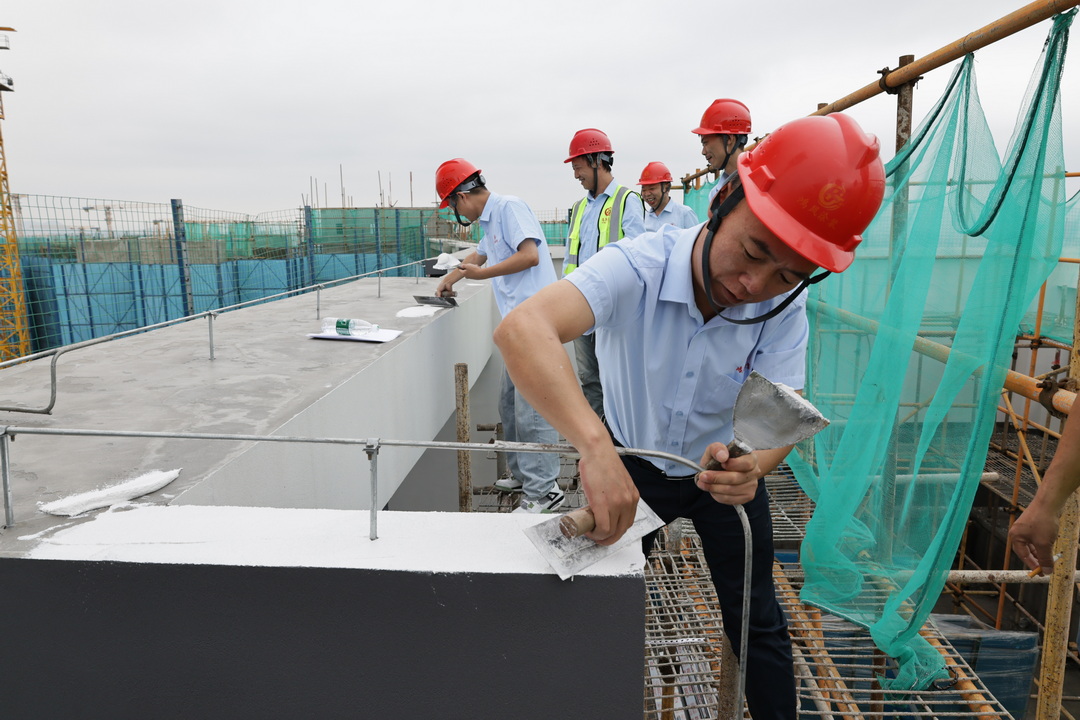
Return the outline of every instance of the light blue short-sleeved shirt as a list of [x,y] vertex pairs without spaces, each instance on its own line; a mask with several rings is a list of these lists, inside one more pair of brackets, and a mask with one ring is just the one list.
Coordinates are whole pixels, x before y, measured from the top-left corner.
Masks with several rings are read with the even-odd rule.
[[645,225],[646,232],[658,230],[663,224],[669,224],[679,228],[688,228],[701,222],[693,209],[677,201],[669,196],[668,202],[659,215],[650,209],[646,210]]
[[477,248],[478,254],[485,256],[487,266],[499,263],[515,254],[523,241],[528,241],[537,243],[539,258],[538,264],[523,271],[491,278],[497,305],[501,315],[505,317],[513,308],[545,286],[557,280],[554,268],[540,223],[526,203],[517,197],[490,193],[478,222],[484,234]]
[[[698,463],[710,442],[733,440],[732,415],[736,394],[753,369],[773,381],[802,389],[805,375],[805,351],[809,333],[804,293],[774,318],[752,325],[735,325],[717,316],[705,323],[695,303],[691,271],[691,251],[702,224],[686,230],[666,225],[659,231],[615,243],[566,278],[583,293],[594,314],[606,420],[617,440],[625,446],[669,452]],[[768,312],[783,300],[783,295],[767,301],[728,309],[724,314],[734,318],[752,318]],[[664,472],[678,476],[693,474],[685,465],[647,458]]]
[[[598,251],[598,228],[599,214],[605,201],[614,194],[618,183],[613,179],[604,192],[597,196],[587,195],[580,228],[580,247],[578,257],[579,266]],[[632,191],[625,199],[625,211],[622,216],[621,224],[624,237],[635,237],[646,231],[644,223],[645,206],[638,193]]]

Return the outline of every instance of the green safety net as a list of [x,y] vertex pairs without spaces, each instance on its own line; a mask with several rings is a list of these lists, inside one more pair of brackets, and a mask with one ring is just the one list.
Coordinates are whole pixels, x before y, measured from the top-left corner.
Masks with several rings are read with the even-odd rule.
[[940,595],[957,550],[979,482],[1015,338],[1037,292],[1060,258],[1067,210],[1076,210],[1066,199],[1058,91],[1073,11],[1056,16],[1004,158],[998,155],[977,94],[971,54],[955,69],[946,91],[904,149],[887,165],[888,187],[882,209],[868,229],[851,268],[815,286],[807,305],[811,326],[806,395],[832,422],[828,428],[788,457],[800,483],[817,504],[802,545],[803,601],[866,627],[879,649],[896,660],[896,670],[880,680],[886,689],[923,689],[949,676],[942,655],[918,633]]
[[690,188],[684,194],[683,203],[687,206],[693,209],[700,221],[704,221],[708,218],[709,194],[719,181],[718,177],[711,181],[703,183],[699,188]]

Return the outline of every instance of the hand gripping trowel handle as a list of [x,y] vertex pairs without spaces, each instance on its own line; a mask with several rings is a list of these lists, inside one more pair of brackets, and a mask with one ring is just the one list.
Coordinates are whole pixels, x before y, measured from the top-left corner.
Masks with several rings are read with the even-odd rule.
[[[586,534],[595,528],[595,518],[589,505],[566,513],[562,517],[559,522],[559,528],[561,533],[565,538],[570,539]],[[751,453],[752,449],[738,440],[733,440],[728,446],[729,458],[736,458]],[[704,470],[713,471],[723,469],[721,464],[711,457]]]

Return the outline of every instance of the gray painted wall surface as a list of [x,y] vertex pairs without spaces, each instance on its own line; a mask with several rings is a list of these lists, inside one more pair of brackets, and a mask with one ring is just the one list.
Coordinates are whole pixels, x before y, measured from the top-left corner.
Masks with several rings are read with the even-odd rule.
[[[274,430],[274,435],[312,437],[371,438],[424,441],[435,437],[455,408],[454,364],[467,363],[472,383],[488,363],[494,348],[490,338],[499,317],[488,285],[461,296],[459,308],[442,310],[412,333],[379,347],[383,351],[371,362],[356,365],[356,371],[343,380],[328,380],[326,392]],[[253,445],[172,502],[179,504],[348,509],[370,508],[370,468],[363,446],[261,443]],[[387,502],[425,451],[420,447],[387,447],[380,450],[378,462],[380,506]],[[341,341],[320,341],[326,354],[337,356],[344,365],[365,350],[356,343]],[[384,327],[395,328],[405,324],[392,318],[380,322]],[[415,292],[430,292],[430,288],[419,285]],[[444,453],[453,468],[454,454]],[[297,367],[292,372],[305,373],[305,368]],[[306,478],[304,483],[293,482],[293,478]]]
[[37,560],[0,558],[0,617],[5,618],[4,650],[0,655],[0,713],[9,720],[49,718],[260,718],[360,718],[475,719],[640,718],[643,699],[644,589],[641,577],[588,577],[565,583],[552,576],[515,574],[436,574],[316,568],[280,568]]

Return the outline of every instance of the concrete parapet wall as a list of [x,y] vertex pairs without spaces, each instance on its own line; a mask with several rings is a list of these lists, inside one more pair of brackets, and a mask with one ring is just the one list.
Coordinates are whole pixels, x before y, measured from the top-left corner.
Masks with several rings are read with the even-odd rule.
[[111,717],[116,718],[515,718],[630,718],[641,714],[645,600],[641,552],[634,544],[571,581],[562,582],[547,569],[521,531],[535,516],[446,513],[380,513],[381,538],[367,540],[367,513],[239,508],[155,507],[108,514],[50,537],[28,558],[0,558],[0,616],[8,621],[0,667],[4,690],[0,703],[5,718]]
[[[421,328],[386,345],[384,352],[346,378],[328,385],[327,392],[276,429],[274,435],[314,437],[381,438],[401,440],[426,440],[434,438],[455,409],[454,363],[468,363],[473,381],[490,359],[493,347],[490,339],[498,318],[488,285],[483,291],[463,296],[458,308],[441,311]],[[276,507],[362,509],[370,507],[370,462],[361,446],[257,443],[176,499],[174,503]],[[423,447],[393,447],[380,450],[378,464],[380,507],[387,502],[423,454]],[[324,352],[345,364],[364,350],[363,343],[321,340]],[[372,317],[360,303],[335,305],[334,312],[347,317]],[[455,454],[445,452],[446,478],[454,478]],[[381,322],[383,327],[396,327],[393,318]]]

